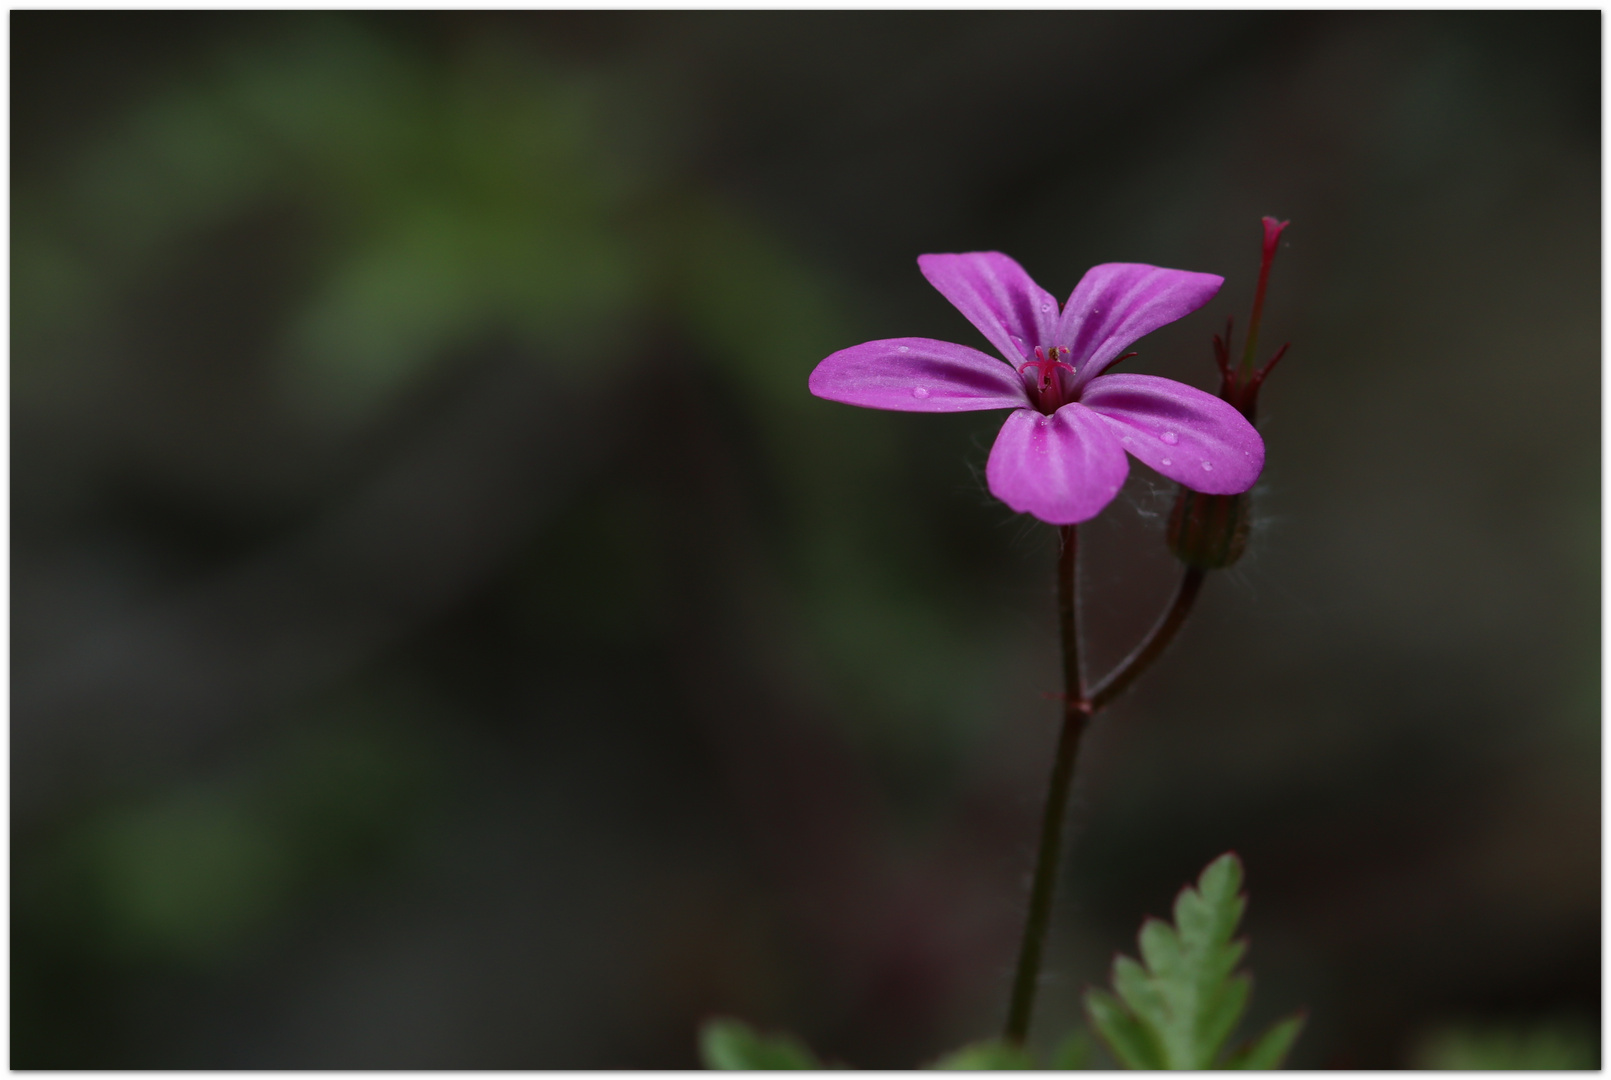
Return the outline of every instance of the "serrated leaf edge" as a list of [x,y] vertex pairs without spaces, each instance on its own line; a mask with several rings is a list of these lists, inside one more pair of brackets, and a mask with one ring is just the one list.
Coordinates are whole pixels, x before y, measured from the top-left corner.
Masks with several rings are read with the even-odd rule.
[[1091,987],[1084,994],[1084,1005],[1089,1025],[1121,1065],[1134,1070],[1157,1070],[1164,1068],[1164,1052],[1154,1033],[1116,997],[1103,989]]
[[1270,1071],[1280,1068],[1307,1021],[1307,1011],[1301,1009],[1291,1015],[1274,1023],[1261,1035],[1242,1044],[1226,1058],[1220,1068],[1226,1069]]

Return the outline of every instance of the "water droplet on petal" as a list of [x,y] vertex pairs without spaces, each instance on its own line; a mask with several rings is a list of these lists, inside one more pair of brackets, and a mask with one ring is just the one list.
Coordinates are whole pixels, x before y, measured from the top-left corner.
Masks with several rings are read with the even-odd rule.
[[1133,440],[1130,436],[1124,436],[1121,441],[1123,444],[1128,445],[1132,444]]
[[1048,302],[1043,301],[1040,308],[1041,312],[1045,313],[1052,311],[1052,305]]
[[1211,472],[1213,469],[1213,465],[1207,461],[1202,461],[1202,467],[1205,472]]
[[1166,431],[1161,436],[1162,441],[1170,445],[1175,445],[1178,441],[1178,437],[1176,433],[1172,431]]
[[909,348],[906,346],[898,346],[898,352],[905,353],[909,351]]
[[1172,463],[1171,459],[1167,458],[1163,458],[1161,462],[1162,465],[1167,466],[1171,465]]
[[924,399],[929,397],[930,393],[927,388],[919,386],[914,388],[912,392],[912,397],[920,399]]

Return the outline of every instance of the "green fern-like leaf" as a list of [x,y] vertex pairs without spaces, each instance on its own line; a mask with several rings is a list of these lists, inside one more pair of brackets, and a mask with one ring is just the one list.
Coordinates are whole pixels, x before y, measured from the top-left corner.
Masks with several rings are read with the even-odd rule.
[[1142,927],[1138,939],[1142,962],[1121,955],[1114,962],[1112,980],[1115,995],[1093,988],[1084,999],[1089,1022],[1123,1066],[1134,1069],[1276,1068],[1284,1058],[1303,1023],[1300,1015],[1281,1022],[1259,1039],[1222,1060],[1222,1051],[1244,1013],[1251,990],[1251,977],[1234,971],[1247,946],[1232,938],[1247,903],[1239,891],[1243,880],[1242,865],[1233,853],[1216,858],[1200,875],[1196,888],[1185,887],[1175,901],[1173,925],[1151,918]]

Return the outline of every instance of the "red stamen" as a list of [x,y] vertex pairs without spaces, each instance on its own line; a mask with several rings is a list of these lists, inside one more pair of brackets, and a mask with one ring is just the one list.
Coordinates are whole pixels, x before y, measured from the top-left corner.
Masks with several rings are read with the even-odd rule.
[[1066,346],[1054,346],[1050,358],[1044,347],[1035,347],[1036,359],[1024,362],[1018,369],[1021,375],[1026,369],[1033,367],[1037,369],[1037,389],[1043,393],[1051,387],[1055,371],[1060,368],[1074,374],[1074,366],[1055,358],[1060,355],[1067,355],[1071,350]]
[[1068,346],[1035,347],[1036,359],[1024,362],[1018,369],[1021,375],[1031,367],[1037,368],[1036,405],[1043,413],[1050,414],[1063,404],[1062,389],[1056,378],[1056,371],[1061,368],[1074,375],[1076,370],[1072,365],[1058,358],[1069,354],[1071,350]]

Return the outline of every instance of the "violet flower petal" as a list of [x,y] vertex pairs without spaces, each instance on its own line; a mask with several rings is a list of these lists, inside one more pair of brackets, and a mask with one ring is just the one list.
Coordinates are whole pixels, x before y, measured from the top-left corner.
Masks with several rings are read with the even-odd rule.
[[1128,458],[1108,422],[1079,403],[1068,403],[1050,417],[1028,408],[1009,415],[988,457],[986,472],[989,491],[1017,512],[1026,512],[1050,524],[1074,524],[1095,517],[1111,501],[1123,485],[1128,472]]
[[1010,366],[983,352],[962,345],[924,338],[901,338],[872,341],[835,352],[817,365],[807,381],[811,393],[821,398],[858,406],[900,411],[951,412],[1024,407],[1030,404],[1023,380]]
[[1198,309],[1216,294],[1224,280],[1218,275],[1161,268],[1144,264],[1112,263],[1092,267],[1075,288],[1056,328],[1056,343],[1070,346],[1078,374],[1076,390],[1096,376],[1130,344],[1147,334]]
[[1038,286],[1015,260],[1000,252],[973,252],[958,254],[927,254],[918,256],[918,264],[926,279],[979,330],[1015,367],[1032,358],[1035,347],[1055,343],[1053,335],[1059,320],[1059,306],[1054,296]]
[[1124,449],[1159,473],[1193,490],[1210,494],[1236,494],[1251,488],[1264,464],[1264,445],[1257,431],[1233,406],[1206,392],[1172,380],[1147,375],[1116,373],[1093,380],[1082,395],[1082,403],[1111,426]]

